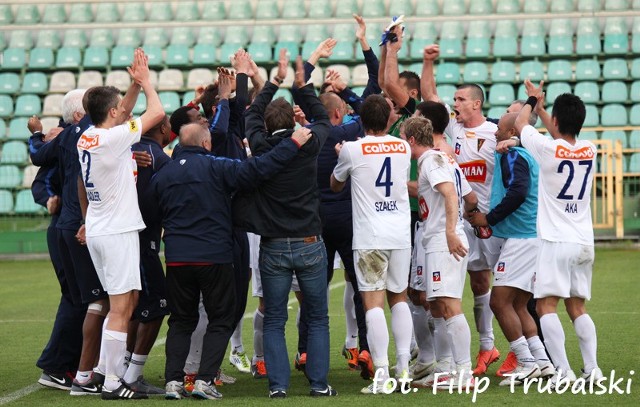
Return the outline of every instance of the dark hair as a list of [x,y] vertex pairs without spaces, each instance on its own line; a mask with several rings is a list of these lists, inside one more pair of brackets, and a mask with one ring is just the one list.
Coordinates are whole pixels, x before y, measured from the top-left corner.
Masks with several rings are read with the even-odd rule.
[[406,86],[411,90],[417,90],[418,94],[418,100],[422,99],[421,98],[420,83],[420,78],[415,72],[406,70],[399,74],[399,78],[404,78],[406,81]]
[[416,110],[418,110],[422,116],[430,120],[433,127],[433,133],[438,134],[443,134],[449,123],[450,116],[445,106],[441,103],[433,101],[425,101],[420,103],[416,106]]
[[365,100],[361,106],[360,111],[360,115],[365,131],[369,131],[377,133],[387,130],[387,125],[391,110],[391,109],[387,101],[383,96],[377,95],[370,95]]
[[281,97],[274,100],[267,105],[264,115],[266,128],[269,133],[281,129],[292,129],[295,127],[293,107],[283,98]]
[[90,89],[90,92],[87,98],[87,110],[94,125],[100,125],[107,119],[109,110],[118,106],[120,91],[116,88],[112,86],[98,86]]
[[471,97],[475,100],[479,100],[481,101],[481,105],[483,105],[485,100],[484,96],[484,92],[480,86],[476,84],[468,83],[463,83],[462,85],[458,86],[457,90],[466,89],[470,89],[471,91]]
[[562,134],[574,136],[578,135],[584,122],[586,115],[585,105],[579,97],[569,93],[565,93],[560,95],[555,99],[552,110],[552,117],[557,118],[558,127],[558,131]]
[[319,90],[319,93],[321,94],[328,93],[327,88],[332,85],[330,82],[323,82]]
[[177,135],[178,135],[182,126],[191,122],[190,118],[187,113],[194,108],[187,106],[182,106],[174,111],[171,115],[170,118],[171,131]]
[[209,120],[213,115],[212,108],[217,104],[218,96],[218,85],[211,84],[206,87],[204,92],[200,101],[202,105],[204,111],[205,117]]

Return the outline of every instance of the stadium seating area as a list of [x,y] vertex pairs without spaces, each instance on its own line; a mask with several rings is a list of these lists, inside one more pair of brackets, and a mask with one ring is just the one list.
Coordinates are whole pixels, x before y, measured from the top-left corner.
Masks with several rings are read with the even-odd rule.
[[[192,99],[194,87],[216,78],[215,66],[228,65],[229,56],[240,47],[246,48],[263,69],[263,77],[273,68],[280,48],[308,57],[319,42],[331,35],[339,41],[333,54],[314,74],[314,83],[319,87],[324,69],[333,64],[351,85],[357,88],[366,85],[367,75],[355,37],[354,12],[366,17],[368,38],[375,51],[382,29],[392,15],[405,14],[407,22],[400,62],[405,68],[420,72],[423,46],[435,42],[441,46],[441,58],[436,68],[439,94],[450,103],[457,83],[472,82],[481,84],[487,92],[487,115],[498,118],[514,98],[524,98],[522,79],[545,80],[548,103],[559,93],[574,92],[586,102],[588,111],[583,138],[621,140],[627,159],[626,172],[640,176],[640,0],[285,0],[131,1],[67,3],[22,1],[0,6],[0,213],[26,213],[39,210],[26,204],[27,189],[35,172],[28,160],[26,120],[32,114],[42,116],[45,130],[57,125],[62,95],[69,90],[107,84],[125,90],[130,82],[125,68],[130,64],[135,47],[142,46],[149,57],[154,79],[167,113]],[[287,78],[280,95],[292,100],[287,88],[292,78]],[[143,112],[146,101],[141,97],[133,113]]]

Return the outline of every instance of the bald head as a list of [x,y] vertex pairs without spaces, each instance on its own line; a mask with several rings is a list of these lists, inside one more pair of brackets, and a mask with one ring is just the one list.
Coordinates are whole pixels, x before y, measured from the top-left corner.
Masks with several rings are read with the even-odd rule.
[[324,106],[327,111],[331,121],[333,125],[338,125],[342,123],[343,118],[346,113],[346,108],[345,103],[338,95],[333,92],[329,92],[322,94],[319,98],[321,102]]
[[505,113],[500,119],[498,124],[498,128],[496,132],[496,137],[497,141],[501,141],[506,140],[513,136],[517,135],[515,127],[515,122],[517,117],[519,113]]
[[[204,147],[210,150],[211,146],[210,141],[210,136],[209,131],[199,124],[197,123],[188,123],[190,124],[183,125],[180,129],[179,137],[180,139],[180,144],[184,146],[193,146]],[[205,146],[208,145],[208,148]]]

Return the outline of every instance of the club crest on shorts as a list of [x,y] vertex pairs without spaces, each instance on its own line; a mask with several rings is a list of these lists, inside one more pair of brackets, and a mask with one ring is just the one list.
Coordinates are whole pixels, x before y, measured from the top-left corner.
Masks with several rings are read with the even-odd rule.
[[423,270],[422,266],[417,266],[416,270],[416,274],[419,276],[422,276],[423,272]]
[[505,262],[499,262],[496,269],[497,272],[504,272],[505,270]]
[[435,284],[437,281],[437,283],[441,282],[441,276],[439,271],[436,271],[432,273],[432,280]]

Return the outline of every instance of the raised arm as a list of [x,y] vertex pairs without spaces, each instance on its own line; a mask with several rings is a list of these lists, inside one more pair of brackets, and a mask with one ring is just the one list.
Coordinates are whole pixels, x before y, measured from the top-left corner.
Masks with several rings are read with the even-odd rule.
[[437,92],[433,66],[435,59],[437,59],[439,55],[439,47],[436,43],[425,47],[423,53],[423,66],[420,84],[421,88],[421,93],[423,100],[428,101],[441,102]]
[[356,37],[360,43],[368,73],[368,82],[361,96],[363,99],[372,94],[377,94],[381,93],[381,89],[378,83],[379,62],[377,57],[371,48],[366,37],[366,23],[362,17],[354,14],[353,16],[358,24],[358,28],[356,32]]
[[[518,114],[515,123],[515,127],[519,135],[525,126],[529,125],[529,121],[531,113],[536,104],[542,101],[544,94],[542,90],[545,81],[541,81],[537,87],[528,79],[525,79],[524,84],[529,98]],[[553,128],[552,124],[550,128]]]
[[229,132],[230,114],[229,99],[231,92],[232,85],[230,75],[226,74],[222,68],[218,68],[219,75],[218,78],[218,93],[219,101],[216,107],[216,112],[209,124],[209,131],[211,138],[212,146],[216,147],[221,145],[225,140]]
[[397,39],[395,42],[390,40],[386,42],[386,56],[384,73],[385,77],[384,80],[385,86],[382,88],[398,107],[405,107],[409,101],[409,96],[405,90],[399,84],[398,53],[403,44],[401,26],[392,27],[391,33],[395,34]]
[[[148,59],[141,47],[135,51],[134,60],[132,67],[127,68],[134,82],[144,90],[147,102],[147,108],[141,117],[141,134],[145,134],[150,129],[160,122],[164,118],[165,114],[161,101],[150,80],[149,75]],[[132,109],[137,99],[137,94],[133,101]]]

